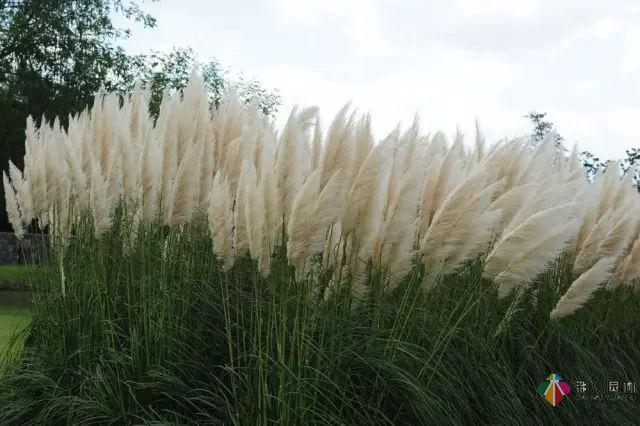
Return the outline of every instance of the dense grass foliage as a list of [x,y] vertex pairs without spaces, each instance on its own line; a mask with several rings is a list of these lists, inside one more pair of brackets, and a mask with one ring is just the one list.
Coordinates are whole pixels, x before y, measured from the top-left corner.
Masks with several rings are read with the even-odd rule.
[[25,171],[10,166],[10,178],[3,176],[8,212],[18,238],[27,227],[49,231],[52,265],[35,279],[32,323],[14,343],[9,365],[0,380],[0,424],[137,424],[141,423],[324,424],[566,423],[576,421],[625,423],[638,414],[637,403],[582,400],[570,393],[560,406],[552,408],[538,392],[538,385],[554,372],[568,381],[640,380],[640,361],[637,329],[640,297],[635,291],[640,275],[640,200],[630,183],[630,173],[621,178],[614,165],[592,183],[586,181],[575,151],[567,158],[551,136],[536,148],[519,139],[486,147],[479,131],[473,151],[464,146],[462,134],[450,145],[443,133],[422,137],[417,121],[402,133],[397,129],[375,144],[368,119],[341,110],[323,136],[316,108],[295,109],[280,133],[251,105],[243,105],[232,93],[218,110],[208,111],[203,83],[196,75],[183,93],[165,96],[157,122],[150,119],[144,90],[122,100],[110,96],[69,121],[69,127],[27,125]]
[[538,280],[536,291],[498,301],[495,287],[482,277],[482,258],[468,263],[459,273],[444,278],[428,295],[419,289],[424,272],[416,267],[394,292],[383,292],[375,273],[367,281],[372,290],[364,300],[354,301],[345,282],[336,283],[331,297],[323,297],[331,275],[317,275],[317,282],[295,280],[295,272],[287,263],[282,249],[276,250],[270,279],[261,278],[255,262],[242,258],[227,272],[215,259],[205,230],[195,227],[176,232],[163,228],[144,229],[135,250],[125,255],[119,248],[122,236],[111,232],[100,240],[81,238],[72,240],[65,258],[65,298],[60,295],[61,276],[51,273],[35,293],[36,307],[33,325],[25,332],[27,347],[1,380],[0,422],[13,424],[48,423],[136,423],[156,421],[252,424],[277,421],[286,424],[380,424],[519,423],[528,418],[547,424],[576,421],[630,422],[638,412],[636,402],[578,401],[569,396],[558,407],[552,407],[536,392],[537,385],[553,371],[567,380],[638,380],[640,370],[636,313],[640,310],[640,297],[623,287],[610,294],[601,290],[581,313],[552,323],[547,316],[570,281],[565,259]]

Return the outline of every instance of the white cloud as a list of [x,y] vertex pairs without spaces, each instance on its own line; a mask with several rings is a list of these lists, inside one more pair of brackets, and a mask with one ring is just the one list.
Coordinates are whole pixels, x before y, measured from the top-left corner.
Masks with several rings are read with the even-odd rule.
[[214,56],[234,70],[257,76],[269,87],[279,88],[285,103],[282,114],[295,103],[320,105],[327,120],[349,99],[357,108],[373,113],[376,132],[380,136],[393,129],[398,120],[408,123],[419,109],[425,129],[434,130],[441,127],[450,134],[458,124],[469,134],[477,115],[491,140],[526,132],[530,126],[523,117],[529,110],[545,111],[568,142],[575,142],[603,157],[619,157],[630,147],[639,145],[634,124],[640,108],[640,7],[635,0],[613,0],[606,2],[585,2],[581,0],[466,0],[444,1],[401,0],[328,0],[320,1],[286,0],[218,2],[164,0],[149,6],[158,19],[157,30],[135,30],[126,47],[137,51],[173,45],[192,45],[203,57]]

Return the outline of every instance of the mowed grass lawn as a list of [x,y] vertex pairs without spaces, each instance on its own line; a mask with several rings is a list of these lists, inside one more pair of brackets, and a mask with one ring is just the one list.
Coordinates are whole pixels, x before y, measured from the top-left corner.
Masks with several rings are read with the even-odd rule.
[[[0,365],[3,361],[4,357],[11,336],[14,332],[23,328],[28,324],[31,318],[29,311],[26,307],[16,307],[0,306]],[[4,292],[0,292],[0,298],[5,297]]]
[[[25,291],[20,291],[0,290],[0,365],[5,357],[5,353],[12,334],[28,325],[31,317],[28,307],[29,303],[29,293]],[[0,281],[5,280],[9,280],[14,282],[24,280],[38,271],[27,267],[15,265],[0,266]]]

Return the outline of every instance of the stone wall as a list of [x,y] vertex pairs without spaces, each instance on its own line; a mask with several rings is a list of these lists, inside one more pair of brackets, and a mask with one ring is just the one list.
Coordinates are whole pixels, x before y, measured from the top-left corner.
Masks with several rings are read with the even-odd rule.
[[22,241],[17,240],[13,233],[0,232],[0,265],[21,264],[40,264],[47,263],[49,257],[48,252],[47,235],[39,234],[26,234]]

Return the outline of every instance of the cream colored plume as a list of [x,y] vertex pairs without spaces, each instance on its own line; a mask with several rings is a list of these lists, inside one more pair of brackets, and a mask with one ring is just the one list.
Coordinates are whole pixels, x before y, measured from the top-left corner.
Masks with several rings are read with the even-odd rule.
[[99,164],[95,161],[92,167],[92,172],[90,184],[90,206],[93,218],[94,232],[95,237],[99,238],[110,229],[112,224],[111,197],[108,191],[107,183],[101,171]]
[[627,254],[616,268],[614,278],[617,283],[627,282],[629,283],[640,278],[640,235],[636,234],[635,238]]
[[501,211],[501,218],[500,222],[503,226],[511,222],[515,215],[522,207],[527,197],[531,197],[533,194],[537,193],[540,186],[538,183],[530,183],[513,187],[509,190],[503,193],[492,202],[488,209],[490,211]]
[[345,206],[342,212],[341,219],[341,227],[344,234],[349,234],[366,221],[365,215],[369,215],[373,213],[371,210],[371,200],[376,196],[383,183],[383,178],[388,166],[386,164],[389,156],[391,152],[388,148],[387,144],[381,143],[369,152],[348,192]]
[[479,169],[470,175],[456,188],[449,195],[435,214],[429,228],[422,233],[423,237],[420,246],[422,254],[422,260],[430,274],[448,273],[452,271],[465,260],[476,256],[487,247],[501,214],[501,210],[486,212],[494,193],[503,185],[503,181],[496,182],[484,188],[487,181],[487,173],[483,169]]
[[209,229],[212,237],[214,250],[215,254],[221,259],[225,268],[228,269],[232,267],[235,259],[233,243],[233,222],[232,199],[231,192],[228,184],[219,171],[212,181],[211,193],[209,198],[208,219]]
[[3,172],[3,182],[5,198],[6,210],[9,222],[12,226],[16,236],[20,241],[24,236],[24,229],[22,224],[22,220],[15,192],[5,172]]
[[500,239],[486,258],[483,276],[490,279],[496,279],[500,285],[500,296],[506,296],[516,284],[533,280],[544,268],[551,261],[556,257],[566,244],[575,234],[577,227],[571,219],[575,217],[579,206],[575,203],[568,203],[533,214]]
[[237,258],[245,255],[249,249],[249,238],[247,226],[247,213],[246,213],[248,197],[247,190],[249,182],[255,174],[255,170],[250,162],[245,160],[243,164],[238,182],[235,196],[234,213],[233,217],[234,227],[234,246]]
[[346,104],[338,113],[331,124],[326,137],[326,141],[322,155],[320,164],[321,174],[320,186],[324,187],[332,176],[339,170],[341,170],[345,184],[349,184],[350,180],[350,176],[353,172],[353,165],[355,153],[353,137],[353,117],[347,120],[346,115],[350,105]]
[[[505,268],[494,277],[494,281],[498,284],[498,295],[500,299],[510,294],[514,289],[519,290],[523,287],[527,287],[536,277],[546,270],[551,263],[558,258],[562,252],[566,250],[568,243],[577,230],[578,225],[576,219],[571,221],[556,228],[546,231],[545,236],[527,249],[522,252],[518,252],[513,255],[511,260]],[[487,263],[489,270],[491,270],[491,265]],[[487,273],[487,267],[484,272]]]
[[288,222],[291,215],[292,204],[308,173],[307,167],[309,163],[304,158],[305,147],[308,143],[307,138],[307,132],[317,116],[317,108],[310,108],[304,109],[298,113],[294,107],[279,139],[276,158],[276,186],[280,203],[279,210]]
[[160,168],[162,164],[162,153],[160,148],[154,140],[146,142],[142,156],[140,169],[141,169],[140,183],[142,210],[142,215],[145,222],[152,223],[156,220],[158,213],[160,201],[160,188],[162,176],[162,171]]
[[411,259],[414,255],[415,229],[414,223],[417,219],[418,209],[418,199],[420,191],[421,174],[416,166],[412,166],[394,179],[392,174],[388,188],[386,205],[382,222],[373,246],[372,259],[375,266],[390,266],[395,265],[395,270],[396,279],[403,271],[401,265],[404,265],[407,259]]
[[604,257],[597,262],[588,270],[581,275],[574,281],[566,292],[559,301],[550,315],[551,319],[561,318],[570,315],[587,303],[595,291],[600,287],[603,282],[608,281],[611,276],[611,270],[616,260],[611,257]]
[[[465,145],[460,130],[451,144],[442,132],[422,136],[417,118],[403,133],[399,126],[380,142],[375,143],[370,115],[361,116],[344,106],[323,135],[317,108],[294,108],[281,132],[254,102],[247,103],[231,89],[216,107],[210,106],[201,75],[194,74],[182,93],[165,91],[157,121],[148,114],[149,90],[137,84],[131,96],[97,94],[93,107],[69,118],[66,130],[58,119],[38,125],[27,118],[23,172],[11,162],[5,184],[8,210],[18,234],[25,224],[63,236],[81,228],[90,214],[96,238],[117,227],[113,234],[127,235],[129,223],[167,227],[172,232],[184,232],[209,224],[214,252],[226,268],[248,251],[264,277],[269,273],[272,252],[286,243],[287,256],[299,276],[325,268],[336,284],[351,278],[353,294],[365,294],[369,268],[381,268],[392,290],[416,263],[433,279],[454,271],[466,261],[485,255],[484,277],[495,281],[501,296],[531,284],[564,251],[569,252],[576,275],[590,270],[604,258],[614,258],[614,284],[640,282],[640,199],[632,185],[632,171],[621,177],[619,161],[598,172],[594,182],[586,180],[576,147],[567,158],[551,133],[540,146],[533,147],[527,137],[487,144],[476,122],[475,146]],[[122,211],[127,220],[113,220]]]
[[67,145],[65,151],[65,160],[69,171],[72,184],[72,191],[74,196],[75,206],[81,210],[89,206],[88,178],[82,167],[82,155],[81,150],[82,146],[79,143],[75,145]]
[[9,160],[9,169],[11,182],[16,191],[16,193],[20,209],[21,217],[22,222],[26,225],[28,225],[34,217],[33,210],[33,201],[29,186],[19,169]]
[[176,227],[190,222],[194,216],[197,204],[197,190],[196,181],[197,177],[196,156],[196,151],[192,145],[185,154],[179,167],[171,189],[171,193],[168,201],[170,202],[168,210],[171,212],[167,222],[170,226]]
[[291,217],[287,229],[289,239],[287,245],[287,256],[291,264],[295,266],[297,275],[301,278],[309,269],[309,262],[312,255],[322,250],[328,229],[337,219],[337,210],[335,206],[342,185],[340,173],[334,174],[321,191],[320,187],[321,171],[320,168],[311,174],[300,190],[293,203]]
[[265,224],[265,210],[264,193],[258,184],[256,173],[254,167],[249,167],[245,179],[246,190],[245,207],[244,211],[247,234],[247,239],[250,255],[252,259],[257,260],[261,258],[263,249],[268,245]]

